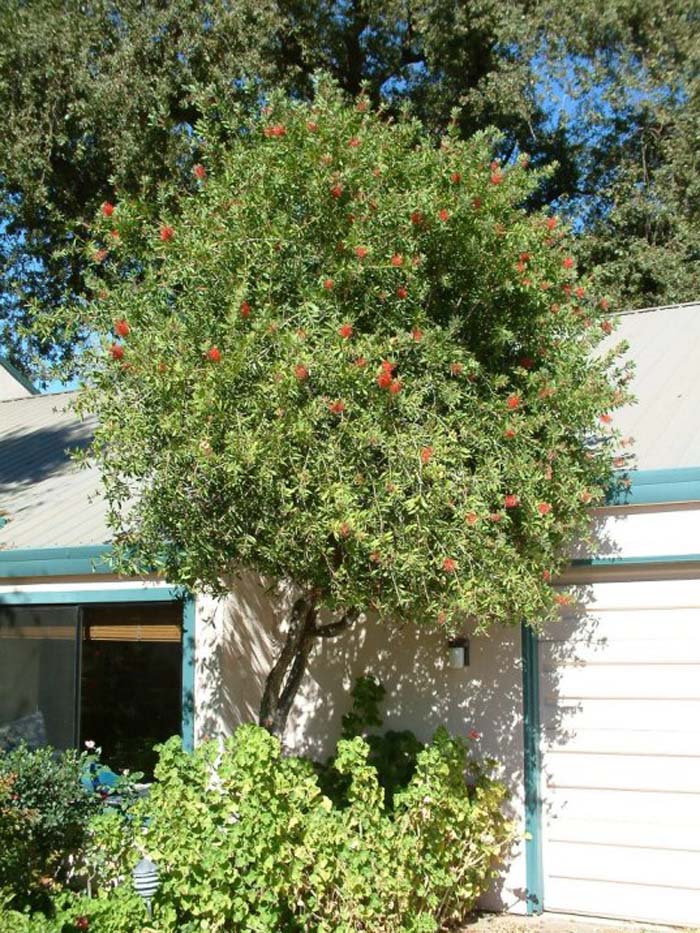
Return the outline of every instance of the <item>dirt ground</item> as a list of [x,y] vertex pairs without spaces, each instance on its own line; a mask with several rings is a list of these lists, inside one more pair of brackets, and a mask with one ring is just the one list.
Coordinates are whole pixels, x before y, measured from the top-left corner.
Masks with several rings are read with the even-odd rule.
[[476,916],[461,929],[458,933],[670,933],[678,928],[663,927],[618,921],[603,921],[590,918],[556,914],[545,914],[541,916],[524,917],[506,914],[483,914]]

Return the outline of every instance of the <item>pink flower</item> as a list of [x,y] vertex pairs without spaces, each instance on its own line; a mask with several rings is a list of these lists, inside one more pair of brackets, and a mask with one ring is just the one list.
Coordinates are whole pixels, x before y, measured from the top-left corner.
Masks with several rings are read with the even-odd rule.
[[360,146],[361,145],[361,141],[360,139],[356,137],[352,137],[349,141],[348,143],[349,147],[355,148]]
[[540,502],[537,507],[539,514],[543,516],[547,515],[551,512],[552,508],[551,504],[547,502]]
[[362,260],[367,256],[368,252],[367,248],[363,246],[357,246],[354,250],[355,254],[358,259]]
[[173,227],[168,225],[164,225],[160,227],[159,233],[161,241],[166,242],[172,240],[175,234],[175,231]]
[[606,413],[601,415],[599,419],[601,423],[606,424],[606,425],[611,423],[612,421],[612,417],[610,414]]
[[345,339],[349,339],[353,334],[353,328],[351,324],[347,323],[339,327],[338,333],[341,337]]
[[566,257],[563,261],[562,265],[566,269],[572,269],[574,266],[574,259],[571,257]]
[[333,279],[329,278],[326,278],[323,283],[323,288],[326,290],[332,290],[334,287],[334,283]]
[[477,512],[471,511],[466,514],[465,520],[468,524],[473,525],[478,521],[478,517]]
[[423,464],[427,464],[433,456],[433,449],[430,445],[421,449],[420,456],[421,460]]
[[514,494],[509,494],[504,497],[504,504],[506,509],[516,508],[520,505],[520,501],[518,496]]
[[404,258],[402,254],[395,253],[392,256],[390,261],[392,266],[397,267],[401,267],[404,262]]
[[445,558],[442,565],[443,569],[446,573],[453,573],[456,569],[456,561],[451,558]]
[[495,171],[491,173],[490,179],[491,183],[495,185],[500,185],[504,180],[503,174],[499,171]]
[[334,414],[342,414],[346,408],[345,403],[341,400],[337,400],[329,404],[329,411]]

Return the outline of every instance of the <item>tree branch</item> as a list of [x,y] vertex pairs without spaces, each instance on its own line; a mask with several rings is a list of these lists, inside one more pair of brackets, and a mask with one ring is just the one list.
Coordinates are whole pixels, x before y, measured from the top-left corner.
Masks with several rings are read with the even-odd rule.
[[321,626],[316,626],[314,632],[314,637],[327,638],[333,638],[345,631],[359,616],[359,611],[356,609],[349,609],[338,621]]

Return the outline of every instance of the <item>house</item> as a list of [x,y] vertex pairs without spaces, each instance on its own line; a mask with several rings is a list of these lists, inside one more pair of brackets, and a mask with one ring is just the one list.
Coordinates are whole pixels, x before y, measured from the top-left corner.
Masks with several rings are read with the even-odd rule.
[[[597,544],[591,553],[579,547],[562,582],[578,597],[560,621],[539,635],[519,624],[470,638],[468,667],[451,668],[443,636],[410,628],[387,633],[375,619],[317,647],[290,720],[285,744],[292,750],[323,757],[336,738],[354,676],[370,670],[386,685],[385,727],[410,728],[426,739],[440,723],[459,735],[478,730],[477,753],[496,758],[513,792],[513,811],[523,830],[500,888],[488,903],[518,912],[558,911],[690,926],[700,926],[700,436],[697,417],[700,393],[693,366],[700,350],[700,303],[622,314],[618,337],[628,340],[637,366],[633,389],[639,400],[615,416],[624,434],[635,436],[636,466],[618,499],[591,513]],[[187,745],[255,718],[264,679],[274,653],[284,594],[275,596],[255,577],[234,580],[226,600],[183,594],[156,577],[145,581],[114,577],[105,561],[110,541],[97,475],[91,470],[77,471],[64,454],[65,446],[87,444],[91,428],[64,411],[66,395],[19,397],[0,403],[0,507],[8,518],[0,533],[0,739],[3,729],[38,736],[57,745],[78,744],[89,737],[104,745],[114,763],[137,760],[148,770],[148,743],[179,728]]]

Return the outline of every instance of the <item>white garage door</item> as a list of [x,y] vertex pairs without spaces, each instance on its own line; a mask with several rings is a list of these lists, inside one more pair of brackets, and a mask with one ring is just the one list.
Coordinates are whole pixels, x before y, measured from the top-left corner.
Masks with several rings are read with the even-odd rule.
[[700,927],[700,579],[636,581],[594,583],[586,587],[585,610],[571,611],[540,640],[540,697],[543,734],[543,860],[545,909]]

